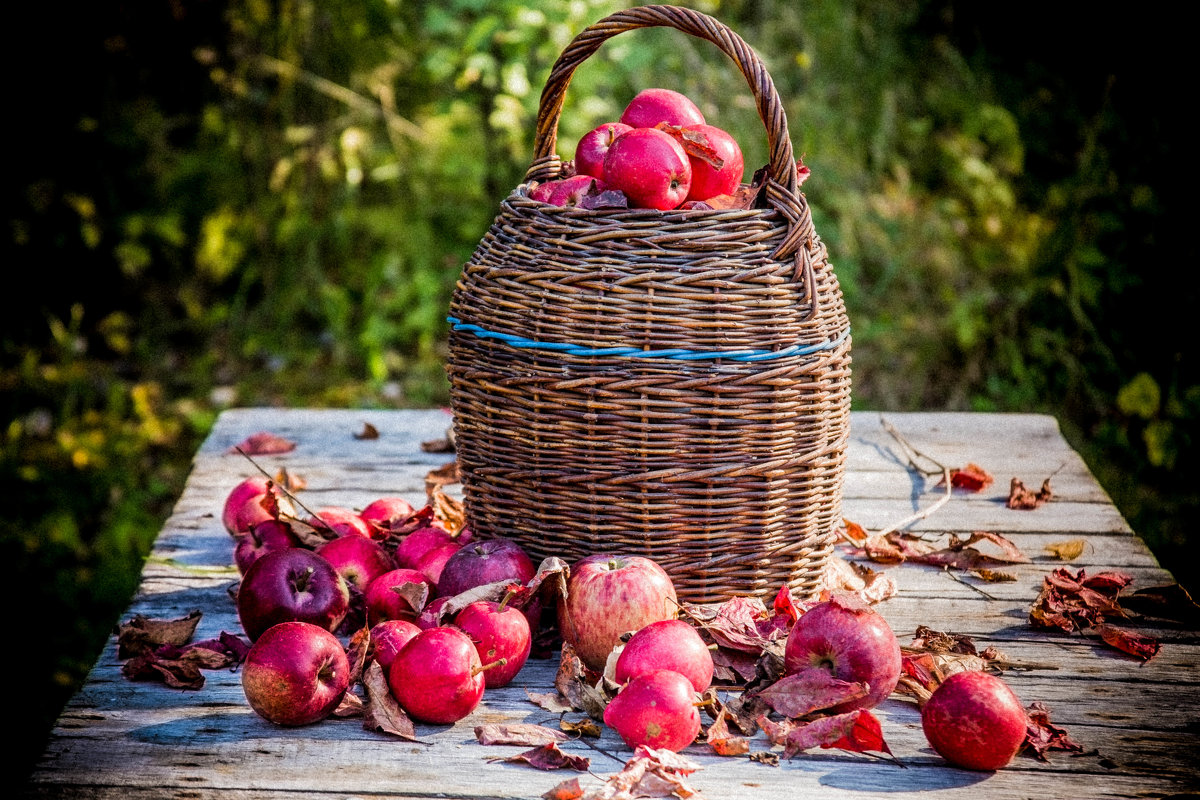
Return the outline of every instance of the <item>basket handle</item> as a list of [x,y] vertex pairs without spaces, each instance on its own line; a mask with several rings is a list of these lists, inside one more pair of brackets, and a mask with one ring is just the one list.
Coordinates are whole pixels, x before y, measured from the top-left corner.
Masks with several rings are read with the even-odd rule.
[[[710,16],[694,10],[670,5],[647,5],[616,12],[585,28],[565,48],[553,66],[541,95],[536,132],[534,159],[526,174],[526,181],[546,180],[557,176],[560,164],[556,150],[558,125],[568,84],[576,68],[599,49],[605,41],[620,33],[640,28],[669,27],[715,44],[735,62],[747,80],[766,130],[769,148],[766,182],[766,201],[788,220],[789,232],[771,257],[781,260],[802,250],[800,246],[811,241],[814,231],[807,203],[799,189],[799,180],[786,117],[779,95],[763,62],[745,41],[725,25]],[[796,271],[811,271],[811,265],[805,264]]]

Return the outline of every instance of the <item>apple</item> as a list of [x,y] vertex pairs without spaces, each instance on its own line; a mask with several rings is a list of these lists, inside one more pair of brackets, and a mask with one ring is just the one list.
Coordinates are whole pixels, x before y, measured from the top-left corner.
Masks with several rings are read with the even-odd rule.
[[839,593],[827,600],[814,605],[799,617],[788,634],[784,651],[784,672],[790,674],[812,667],[823,668],[842,681],[867,683],[868,693],[864,697],[829,708],[832,713],[842,713],[861,708],[871,708],[888,696],[897,686],[901,669],[901,653],[898,641],[888,623],[873,608],[849,594]]
[[326,506],[318,509],[304,519],[305,523],[319,530],[329,531],[338,536],[356,535],[370,538],[373,532],[371,524],[366,521],[351,509],[338,506]]
[[559,181],[546,201],[552,205],[567,207],[572,207],[580,205],[583,198],[589,194],[597,194],[607,189],[608,185],[602,180],[589,175],[576,175]]
[[396,496],[389,496],[375,499],[357,514],[372,527],[371,535],[375,538],[386,538],[388,533],[400,526],[416,514],[416,510],[406,499]]
[[287,621],[269,627],[254,641],[241,667],[242,687],[248,703],[258,715],[275,724],[286,726],[306,725],[325,719],[338,707],[350,684],[350,667],[347,655],[339,639],[323,627],[302,621]]
[[735,139],[727,132],[715,126],[704,124],[688,126],[682,129],[683,135],[700,134],[714,153],[722,162],[720,168],[695,155],[689,155],[692,175],[687,201],[703,201],[719,195],[733,194],[741,184],[744,172],[744,158],[741,150]]
[[603,714],[604,723],[614,729],[629,747],[636,750],[639,746],[676,751],[683,749],[695,740],[701,728],[700,716],[696,705],[697,696],[692,683],[685,675],[669,670],[657,670],[636,676],[623,686],[605,708]]
[[260,557],[270,551],[301,546],[300,541],[288,523],[272,518],[255,523],[237,535],[233,555],[235,564],[240,574],[244,575],[250,566]]
[[377,577],[369,583],[364,593],[364,602],[368,624],[373,625],[387,619],[403,619],[414,622],[434,590],[434,584],[430,581],[418,570],[406,568],[396,568]]
[[453,596],[472,588],[501,581],[510,580],[524,584],[533,578],[536,573],[536,568],[531,559],[518,542],[510,538],[499,537],[471,543],[461,547],[450,556],[443,566],[437,585],[438,594],[442,596]]
[[369,633],[373,657],[380,665],[386,673],[399,650],[422,629],[411,621],[399,619],[382,620],[371,627]]
[[610,147],[605,157],[604,166],[605,179],[611,187],[623,192],[632,206],[665,210],[674,209],[687,199],[691,181],[691,163],[681,144],[670,134],[654,128],[635,128],[617,138]]
[[618,136],[633,129],[630,125],[620,122],[607,122],[591,130],[578,141],[574,156],[577,175],[591,176],[600,179],[604,178],[603,165],[605,156],[609,148]]
[[559,630],[564,640],[573,646],[585,666],[598,672],[603,669],[609,654],[621,641],[622,634],[639,630],[651,623],[676,617],[678,609],[677,596],[671,579],[659,565],[649,558],[634,555],[594,554],[578,560],[570,569],[565,598],[560,600],[557,610]]
[[327,541],[316,548],[315,552],[327,559],[350,586],[360,592],[365,593],[366,587],[379,576],[396,568],[392,557],[379,542],[367,537],[352,535],[348,535]]
[[413,568],[425,575],[432,586],[437,587],[444,566],[452,556],[464,546],[461,542],[452,539],[448,542],[436,545],[422,553],[416,560]]
[[255,523],[277,518],[264,504],[267,500],[269,491],[280,514],[294,516],[295,509],[290,500],[271,480],[263,476],[246,478],[235,486],[227,496],[222,513],[223,524],[230,533],[235,535],[246,530]]
[[529,192],[530,199],[548,203],[550,197],[563,180],[561,179],[553,179],[555,180],[544,181],[533,187]]
[[406,535],[399,543],[394,552],[394,558],[398,567],[409,568],[415,568],[417,561],[426,551],[443,544],[456,541],[453,535],[445,529],[436,525],[427,525],[418,528]]
[[392,694],[404,710],[416,720],[432,724],[451,724],[468,715],[480,704],[485,688],[484,671],[474,644],[466,633],[456,628],[441,626],[423,630],[406,643],[396,655],[388,671],[388,681]]
[[246,572],[237,591],[237,608],[240,621],[247,636],[253,641],[274,624],[287,621],[304,621],[332,631],[339,625],[349,610],[350,593],[345,581],[325,558],[306,548],[294,547],[270,552],[257,559]]
[[664,88],[649,88],[641,91],[634,97],[621,114],[619,122],[634,128],[652,128],[662,122],[673,125],[684,126],[705,123],[705,118],[693,101],[685,95],[676,91]]
[[982,771],[996,770],[1005,767],[1023,746],[1027,733],[1027,714],[1022,704],[1010,687],[999,677],[980,671],[962,671],[949,676],[934,691],[921,709],[922,728],[929,743],[942,757],[955,766]]
[[636,676],[662,669],[668,669],[682,674],[688,678],[696,692],[702,692],[711,684],[714,674],[714,663],[709,648],[700,635],[689,623],[679,619],[669,619],[650,623],[632,635],[623,647],[615,665],[615,679],[618,684],[624,684]]
[[485,685],[489,688],[498,688],[508,685],[520,671],[530,655],[532,643],[531,629],[525,615],[517,608],[495,601],[476,601],[463,608],[456,616],[454,622],[455,626],[467,633],[476,647],[482,665],[487,668],[485,674]]

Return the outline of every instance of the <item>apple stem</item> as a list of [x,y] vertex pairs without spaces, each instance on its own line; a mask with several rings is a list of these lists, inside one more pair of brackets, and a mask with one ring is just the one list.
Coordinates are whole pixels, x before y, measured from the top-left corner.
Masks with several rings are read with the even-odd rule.
[[502,612],[506,607],[511,598],[515,596],[517,590],[509,589],[500,602],[497,607],[497,612]]
[[496,661],[490,663],[486,665],[482,665],[478,667],[473,667],[471,671],[472,678],[482,672],[498,666],[502,666],[507,664],[507,658],[501,658]]

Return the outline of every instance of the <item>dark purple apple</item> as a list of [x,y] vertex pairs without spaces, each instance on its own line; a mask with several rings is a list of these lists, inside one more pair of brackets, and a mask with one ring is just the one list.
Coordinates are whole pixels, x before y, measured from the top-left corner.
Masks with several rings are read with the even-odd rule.
[[394,560],[379,542],[364,536],[349,535],[326,541],[314,551],[326,558],[342,576],[350,586],[364,593],[367,586],[377,577],[395,568]]
[[874,707],[894,690],[898,682],[901,669],[901,653],[898,641],[889,625],[873,608],[849,594],[836,594],[829,599],[812,606],[799,617],[789,633],[784,650],[784,674],[790,674],[812,667],[827,669],[834,677],[844,681],[866,683],[869,690],[865,697],[843,703],[829,709],[833,713],[842,713],[857,709]]
[[455,553],[459,551],[464,544],[452,539],[448,542],[436,545],[418,556],[413,567],[423,574],[435,588],[440,580],[441,573],[445,565]]
[[667,669],[638,675],[623,686],[605,708],[603,715],[604,723],[613,729],[632,750],[640,746],[677,751],[689,745],[696,739],[701,727],[700,715],[696,706],[697,696],[691,681],[679,673]]
[[381,621],[370,628],[370,639],[373,656],[386,673],[399,650],[422,629],[408,620],[392,619]]
[[443,626],[423,630],[406,643],[396,655],[388,672],[388,681],[392,694],[404,710],[416,720],[432,724],[451,724],[466,716],[478,707],[485,689],[484,671],[474,644],[466,633],[456,628]]
[[602,670],[611,651],[620,643],[623,634],[636,631],[653,622],[676,617],[678,609],[676,593],[670,577],[657,563],[647,557],[603,554],[595,554],[579,560],[570,569],[566,597],[559,602],[557,613],[559,629],[564,640],[573,646],[583,663],[592,670]]
[[241,667],[242,686],[249,705],[258,715],[275,724],[286,726],[306,725],[325,719],[338,707],[350,684],[350,667],[347,655],[339,639],[323,627],[300,621],[281,622],[268,628],[254,641]]
[[670,619],[651,623],[633,634],[625,644],[615,664],[615,679],[618,684],[623,684],[639,675],[664,669],[675,671],[688,678],[696,692],[702,692],[711,684],[714,673],[714,663],[709,648],[693,626],[681,619]]
[[397,568],[380,575],[369,583],[364,594],[364,601],[368,625],[372,626],[386,619],[402,619],[414,622],[434,592],[434,584],[425,577],[423,573],[413,569]]
[[494,538],[476,542],[463,546],[453,553],[443,566],[437,584],[439,596],[453,596],[472,588],[501,581],[514,581],[522,584],[532,579],[536,573],[536,567],[524,549],[515,540],[506,538]]
[[268,552],[254,562],[243,577],[237,593],[237,608],[242,627],[249,638],[254,642],[268,627],[284,621],[302,621],[311,623],[330,631],[335,629],[348,613],[350,594],[347,584],[325,558],[302,546]]
[[466,606],[455,616],[454,624],[469,636],[476,647],[481,662],[485,669],[485,683],[488,688],[498,688],[508,685],[525,665],[531,651],[532,638],[529,624],[525,616],[519,609],[493,601],[477,601]]
[[244,575],[251,565],[263,555],[271,551],[300,546],[300,541],[288,523],[274,518],[270,518],[251,525],[247,530],[236,535],[233,557],[240,574]]

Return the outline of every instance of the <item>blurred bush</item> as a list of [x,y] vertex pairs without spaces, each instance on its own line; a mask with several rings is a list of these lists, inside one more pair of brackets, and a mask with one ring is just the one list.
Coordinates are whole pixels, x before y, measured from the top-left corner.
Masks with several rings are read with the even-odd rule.
[[[134,590],[143,560],[186,475],[190,458],[220,409],[228,405],[415,406],[446,403],[443,315],[460,267],[529,163],[539,90],[557,54],[583,26],[626,4],[604,0],[447,0],[438,4],[382,0],[224,0],[131,4],[108,0],[63,13],[42,3],[15,10],[16,44],[4,53],[17,122],[12,123],[4,256],[17,298],[2,326],[0,491],[16,508],[0,522],[0,555],[20,568],[18,592],[37,613],[46,665],[18,711],[43,734],[84,675]],[[1196,166],[1179,149],[1183,106],[1161,87],[1181,71],[1183,27],[1121,14],[1121,47],[1112,47],[1105,3],[1056,19],[1031,2],[989,7],[949,0],[897,0],[868,4],[696,0],[688,4],[726,21],[762,55],[786,103],[793,141],[812,173],[805,190],[845,291],[855,334],[855,408],[1012,410],[1053,412],[1131,521],[1167,564],[1197,551],[1187,534],[1200,494],[1193,484],[1200,392],[1188,315],[1196,304],[1194,243],[1182,222]],[[711,120],[736,133],[754,167],[765,161],[765,138],[744,80],[710,45],[668,30],[625,33],[605,45],[573,77],[558,137],[565,158],[582,132],[615,116],[638,88],[665,84],[694,96]],[[43,744],[27,736],[24,766]]]

